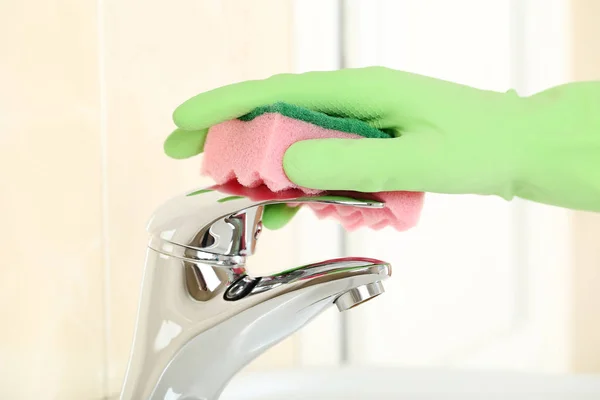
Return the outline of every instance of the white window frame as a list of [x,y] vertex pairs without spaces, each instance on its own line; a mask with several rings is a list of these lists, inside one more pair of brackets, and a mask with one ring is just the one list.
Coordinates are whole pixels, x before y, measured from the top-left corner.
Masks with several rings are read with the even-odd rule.
[[[515,366],[511,354],[516,354],[542,338],[547,344],[568,342],[569,266],[571,258],[569,211],[515,199],[513,204],[515,252],[515,263],[520,272],[518,276],[522,297],[520,326],[498,340],[497,348],[488,351],[507,354],[506,366]],[[565,34],[569,29],[568,0],[512,0],[512,86],[525,95],[565,82],[568,78],[569,40]],[[342,41],[340,35],[342,29],[340,16],[342,1],[294,0],[295,70],[301,72],[312,70],[331,70],[339,67]],[[343,321],[335,311],[330,311],[306,327],[300,334],[300,360],[302,365],[334,365],[342,363],[345,359],[343,339],[345,335]],[[376,32],[377,21],[368,17],[377,11],[378,1],[352,0],[345,2],[347,25],[345,39],[355,65],[359,65],[361,57],[369,58],[369,52],[377,51],[377,36],[365,37],[364,32]],[[327,229],[327,241],[305,240],[323,229],[316,229],[314,219],[304,218],[295,229],[301,240],[298,254],[314,254],[316,243],[323,242],[321,251],[329,257],[337,256],[335,249],[343,249],[344,235],[338,235],[332,226]],[[557,346],[548,354],[528,360],[532,369],[566,370],[569,356],[567,346]],[[362,36],[351,24],[363,24]],[[546,303],[549,297],[554,297],[552,305]],[[471,362],[476,365],[480,362],[476,357]],[[553,312],[546,310],[550,305]]]

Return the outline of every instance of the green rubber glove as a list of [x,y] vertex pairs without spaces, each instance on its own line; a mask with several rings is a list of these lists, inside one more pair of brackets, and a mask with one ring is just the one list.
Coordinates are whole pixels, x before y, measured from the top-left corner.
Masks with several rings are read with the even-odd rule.
[[513,90],[503,93],[481,90],[436,79],[380,67],[370,67],[361,69],[276,75],[265,80],[244,82],[223,87],[191,98],[174,111],[174,120],[178,128],[165,142],[165,152],[173,158],[185,158],[201,153],[207,129],[220,122],[238,117],[261,105],[282,101],[334,115],[361,119],[378,128],[393,132],[397,139],[371,139],[351,140],[327,139],[298,142],[290,147],[284,156],[284,169],[291,181],[305,187],[329,190],[352,190],[366,192],[401,190],[456,194],[496,195],[509,200],[516,196],[538,202],[575,209],[600,211],[600,82],[573,83],[553,88],[529,97],[519,97]]

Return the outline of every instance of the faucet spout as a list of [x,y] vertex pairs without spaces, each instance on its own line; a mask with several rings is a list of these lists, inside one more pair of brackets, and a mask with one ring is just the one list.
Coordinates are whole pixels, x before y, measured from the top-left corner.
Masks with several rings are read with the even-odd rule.
[[[216,400],[233,375],[263,352],[299,329],[327,308],[335,303],[340,311],[345,311],[383,293],[382,281],[391,275],[391,266],[383,261],[366,258],[340,258],[307,265],[268,276],[254,276],[246,270],[246,257],[251,255],[257,240],[264,202],[253,204],[244,199],[242,211],[229,205],[226,214],[202,215],[195,218],[205,222],[194,228],[182,215],[191,200],[178,198],[174,203],[177,209],[165,208],[174,217],[170,219],[160,213],[153,218],[155,230],[150,239],[145,268],[133,347],[120,400]],[[323,201],[349,202],[352,206],[380,206],[374,202],[365,204],[345,199],[327,199]],[[296,198],[285,200],[295,204],[304,200]],[[193,204],[193,209],[201,211],[201,207]]]
[[376,297],[384,292],[384,288],[382,283],[378,281],[354,288],[340,296],[335,302],[340,312],[348,310],[366,302]]

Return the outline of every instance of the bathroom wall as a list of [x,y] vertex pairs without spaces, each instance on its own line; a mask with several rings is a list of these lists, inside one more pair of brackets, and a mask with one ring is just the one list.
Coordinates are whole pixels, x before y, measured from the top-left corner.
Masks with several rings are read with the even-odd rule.
[[[600,247],[599,243],[600,233],[600,215],[596,213],[577,212],[573,214],[572,222],[573,230],[572,240],[574,251],[571,291],[573,312],[571,327],[572,332],[570,345],[572,346],[571,368],[576,371],[600,373],[600,321],[597,317],[600,307]],[[593,0],[571,0],[572,37],[572,79],[579,81],[600,80],[600,26],[598,22],[600,15],[600,2]]]
[[[262,78],[278,72],[290,72],[293,64],[292,47],[291,1],[272,0],[234,1],[189,0],[167,3],[155,0],[63,0],[57,1],[7,0],[0,2],[0,172],[3,184],[0,197],[0,252],[2,259],[0,266],[0,399],[96,399],[118,394],[129,354],[146,242],[145,225],[154,208],[168,197],[208,182],[199,178],[200,159],[173,161],[162,154],[162,142],[172,128],[171,111],[183,100],[199,92],[237,81]],[[294,339],[290,339],[256,362],[251,368],[291,365],[295,359]],[[292,242],[289,231],[267,237],[273,254],[259,254],[258,261],[272,257],[286,264]]]
[[[106,139],[105,201],[106,259],[104,268],[107,273],[108,336],[107,340],[109,393],[116,393],[120,386],[129,352],[143,262],[146,237],[143,227],[155,207],[170,196],[210,182],[199,178],[199,158],[180,162],[167,159],[162,152],[162,143],[172,128],[171,112],[180,102],[200,92],[241,80],[263,78],[275,73],[290,72],[292,66],[291,49],[291,17],[290,2],[269,0],[247,2],[231,1],[192,1],[174,2],[167,7],[163,1],[105,1],[102,8],[104,46],[101,50],[104,68]],[[284,254],[292,242],[289,232],[277,236],[277,248]],[[289,351],[284,344],[277,354],[284,359]]]
[[104,311],[106,306],[104,280],[102,179],[103,171],[100,126],[100,97],[98,52],[97,6],[95,1],[75,1],[45,2],[16,0],[0,2],[0,180],[2,184],[0,191],[0,255],[0,399],[97,399],[104,395],[105,335]]

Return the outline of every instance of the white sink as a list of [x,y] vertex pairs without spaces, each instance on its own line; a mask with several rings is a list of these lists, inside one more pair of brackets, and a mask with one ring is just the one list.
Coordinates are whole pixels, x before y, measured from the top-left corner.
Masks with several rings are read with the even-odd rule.
[[600,400],[600,376],[578,375],[542,375],[506,372],[450,370],[433,369],[359,368],[351,368],[287,370],[265,373],[251,373],[241,374],[232,380],[222,395],[221,400],[306,400],[488,400],[492,399],[523,400]]

